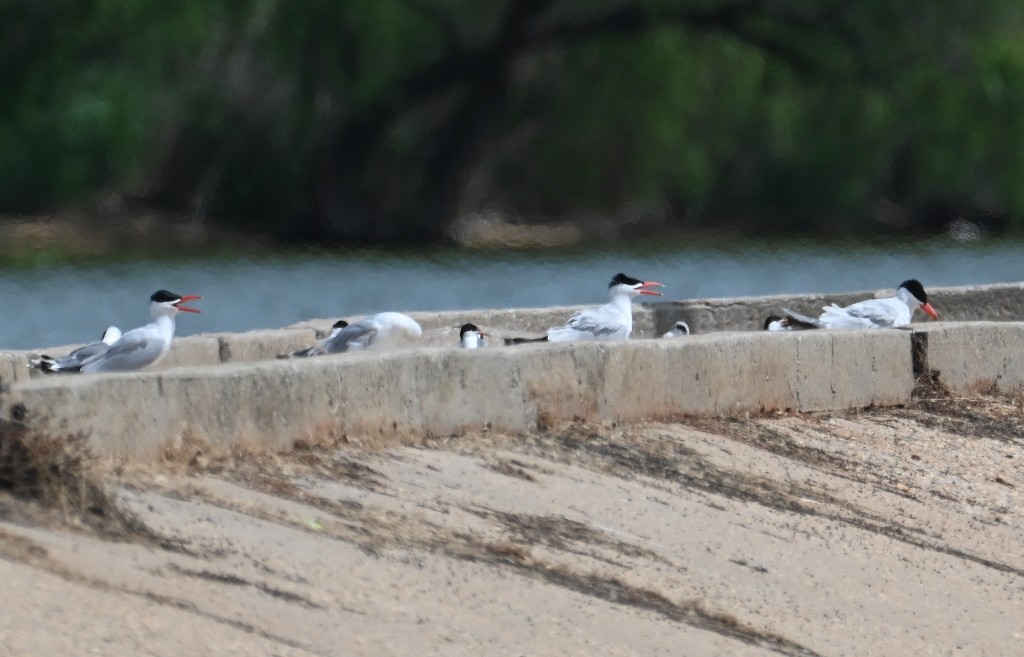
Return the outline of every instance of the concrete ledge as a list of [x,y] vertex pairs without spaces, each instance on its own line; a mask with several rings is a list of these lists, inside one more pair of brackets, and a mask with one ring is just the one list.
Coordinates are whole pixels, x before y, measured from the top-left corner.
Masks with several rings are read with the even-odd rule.
[[237,334],[216,334],[219,346],[219,362],[250,362],[275,359],[278,355],[291,352],[312,345],[318,338],[316,332],[310,329],[281,329],[254,331]]
[[941,323],[915,325],[915,335],[926,337],[927,351],[927,363],[918,365],[919,370],[925,368],[939,372],[939,380],[951,390],[963,394],[995,389],[1005,392],[1017,392],[1024,388],[1024,322],[987,322],[953,323]]
[[823,331],[794,334],[716,334],[681,340],[525,345],[520,348],[471,350],[429,348],[385,353],[344,354],[317,358],[126,374],[37,379],[15,385],[3,401],[3,414],[51,435],[88,434],[96,456],[124,460],[153,458],[185,436],[224,445],[287,449],[298,440],[348,436],[450,435],[471,429],[528,432],[545,425],[572,420],[632,422],[692,414],[708,415],[787,408],[806,411],[909,402],[913,384],[909,331]]

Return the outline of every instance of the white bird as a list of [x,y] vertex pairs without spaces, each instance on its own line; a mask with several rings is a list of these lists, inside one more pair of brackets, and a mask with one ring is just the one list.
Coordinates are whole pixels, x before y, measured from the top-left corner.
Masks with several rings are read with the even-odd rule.
[[553,342],[583,340],[627,340],[632,332],[632,309],[631,300],[638,295],[661,296],[660,292],[648,289],[652,287],[664,287],[661,283],[650,281],[642,281],[619,273],[610,281],[608,289],[610,301],[606,304],[597,308],[583,310],[572,316],[564,327],[550,329],[547,334],[547,340]]
[[368,317],[355,323],[342,328],[320,344],[325,353],[340,353],[352,350],[371,349],[385,349],[397,347],[422,336],[422,328],[414,319],[405,314],[394,312],[383,312]]
[[201,299],[196,295],[180,295],[164,290],[159,290],[150,297],[150,314],[154,321],[146,325],[126,332],[104,352],[88,358],[82,362],[78,369],[81,373],[120,372],[137,370],[157,362],[165,355],[170,348],[175,332],[175,317],[180,311],[198,313],[200,310],[180,305],[184,302]]
[[484,338],[487,334],[482,331],[475,325],[471,323],[465,323],[460,330],[460,347],[471,349],[480,348],[484,347]]
[[661,336],[663,338],[672,338],[691,335],[691,332],[689,326],[685,321],[680,320],[675,323],[672,328]]
[[321,355],[325,355],[327,352],[323,346],[327,340],[335,337],[341,330],[349,325],[347,321],[343,320],[338,320],[332,326],[332,330],[329,336],[323,340],[318,341],[315,345],[285,354],[278,355],[277,358],[288,358],[309,357]]
[[932,319],[938,320],[937,313],[928,302],[926,293],[921,283],[914,279],[909,279],[901,283],[893,297],[866,300],[844,307],[832,304],[823,308],[823,313],[816,319],[782,308],[789,319],[800,324],[829,329],[854,328],[887,328],[902,327],[910,324],[914,311],[919,308]]
[[91,343],[73,350],[67,356],[54,358],[44,354],[30,361],[29,365],[45,372],[77,372],[83,362],[89,358],[105,352],[122,336],[122,332],[115,326],[109,326],[103,333],[100,341]]

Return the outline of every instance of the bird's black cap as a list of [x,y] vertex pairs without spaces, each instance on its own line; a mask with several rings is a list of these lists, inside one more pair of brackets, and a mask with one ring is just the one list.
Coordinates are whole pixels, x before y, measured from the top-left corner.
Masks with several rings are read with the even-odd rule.
[[177,301],[181,299],[182,296],[163,289],[154,293],[151,297],[151,301],[159,303],[164,303]]
[[769,330],[769,326],[774,322],[783,320],[780,316],[772,314],[767,317],[765,321],[763,326],[763,330]]
[[628,276],[620,272],[612,278],[609,284],[609,288],[621,284],[632,286],[643,284],[643,281]]
[[461,326],[460,333],[460,338],[464,336],[467,332],[474,331],[479,332],[479,328],[475,325],[471,323],[467,323]]
[[346,328],[349,325],[347,321],[343,320],[338,320],[332,325],[332,329]]
[[923,304],[928,303],[927,295],[921,283],[915,279],[909,279],[900,284],[899,288],[903,288],[910,292],[913,296]]

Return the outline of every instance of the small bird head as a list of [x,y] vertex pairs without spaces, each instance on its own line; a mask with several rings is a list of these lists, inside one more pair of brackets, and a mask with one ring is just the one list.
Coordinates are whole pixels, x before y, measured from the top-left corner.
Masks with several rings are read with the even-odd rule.
[[665,287],[661,283],[654,281],[645,281],[627,276],[623,273],[619,273],[611,279],[609,286],[609,291],[621,290],[627,293],[631,297],[642,295],[661,296],[662,293],[651,289],[653,287]]
[[470,323],[466,323],[460,327],[460,346],[467,348],[476,348],[483,345],[483,339],[487,334],[474,324]]
[[[903,297],[912,308],[919,307],[930,317],[934,320],[938,320],[937,312],[933,308],[928,301],[927,294],[924,289],[922,284],[916,279],[909,279],[900,284],[898,290],[898,294],[902,291],[907,292]],[[906,298],[906,294],[910,295],[911,299]],[[912,304],[910,299],[917,303]]]
[[159,290],[151,295],[151,313],[158,314],[184,312],[200,313],[201,311],[197,309],[181,305],[185,302],[202,299],[197,295],[180,295],[164,290]]

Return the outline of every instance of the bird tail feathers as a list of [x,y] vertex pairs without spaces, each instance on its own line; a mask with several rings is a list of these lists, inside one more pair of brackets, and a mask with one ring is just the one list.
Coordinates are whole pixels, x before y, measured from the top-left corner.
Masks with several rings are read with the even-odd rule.
[[504,340],[504,345],[511,345],[529,343],[548,342],[548,336],[544,336],[539,338],[526,338],[522,337],[506,338]]
[[803,329],[809,329],[822,328],[823,325],[821,320],[796,312],[787,308],[782,308],[782,310],[791,323],[797,327]]
[[47,373],[76,372],[80,371],[80,363],[72,366],[66,365],[61,363],[61,359],[57,359],[44,354],[29,361],[29,366]]

